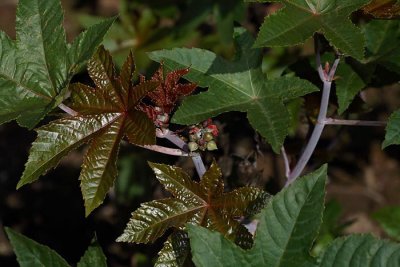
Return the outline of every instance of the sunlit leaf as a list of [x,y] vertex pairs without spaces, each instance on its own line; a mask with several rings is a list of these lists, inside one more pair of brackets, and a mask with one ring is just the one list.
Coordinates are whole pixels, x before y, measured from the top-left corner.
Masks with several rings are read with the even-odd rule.
[[117,172],[116,162],[120,143],[125,136],[132,143],[142,145],[155,144],[155,129],[153,124],[144,113],[135,109],[141,99],[150,91],[157,87],[158,83],[153,81],[143,82],[135,86],[132,82],[133,60],[132,55],[129,56],[120,77],[116,76],[114,65],[111,57],[102,46],[88,63],[88,71],[97,88],[92,88],[82,84],[72,84],[71,89],[72,108],[77,111],[78,115],[57,120],[37,130],[38,136],[32,146],[26,167],[18,187],[36,180],[41,175],[58,164],[59,160],[73,150],[85,143],[89,143],[89,148],[85,156],[80,177],[83,197],[85,201],[86,215],[102,203],[107,192],[114,182]]
[[[135,211],[124,232],[116,241],[125,242],[144,243],[153,242],[159,237],[163,235],[167,229],[171,228],[180,229],[187,223],[202,225],[210,229],[219,231],[225,236],[230,239],[245,247],[250,247],[252,243],[252,236],[238,220],[243,216],[248,215],[247,211],[251,210],[250,206],[255,206],[254,210],[265,205],[268,200],[268,195],[260,189],[253,187],[246,187],[240,188],[228,193],[224,193],[224,188],[221,171],[214,161],[209,170],[203,176],[200,182],[193,181],[183,170],[177,167],[151,163],[150,165],[155,173],[157,178],[174,197],[143,203],[140,208]],[[172,252],[170,248],[173,240],[168,240],[169,244],[165,244],[164,250],[161,254],[164,261],[168,261],[172,254],[181,255],[182,253],[178,251]],[[180,249],[178,245],[175,249]],[[179,259],[174,259],[174,263]]]
[[179,230],[171,234],[158,254],[157,260],[154,267],[178,267],[183,266],[187,267],[190,266],[194,266],[191,261],[191,257],[189,239],[187,233],[183,231]]
[[318,232],[321,222],[325,194],[326,172],[326,166],[311,174],[299,179],[287,188],[276,195],[262,212],[253,247],[248,250],[244,250],[225,238],[219,233],[194,225],[188,225],[188,229],[194,262],[197,267],[226,267],[230,266],[253,267],[265,266],[286,267],[338,267],[369,266],[374,267],[399,266],[400,258],[400,245],[386,241],[377,239],[369,235],[354,235],[344,238],[338,238],[330,244],[319,258],[311,258],[309,251]]
[[346,0],[295,0],[291,1],[287,0],[262,0],[259,2],[278,2],[284,4],[284,7],[273,14],[266,17],[264,23],[261,27],[256,42],[255,46],[291,46],[303,43],[316,32],[323,33],[327,40],[335,47],[345,54],[354,57],[358,59],[362,59],[364,55],[364,38],[359,28],[355,26],[349,18],[351,13],[359,9],[371,0],[354,0],[350,1]]
[[20,0],[18,4],[16,24],[16,41],[11,40],[4,32],[0,32],[0,124],[15,119],[21,126],[32,128],[49,112],[63,100],[65,91],[71,78],[96,50],[114,19],[107,20],[90,28],[79,36],[71,46],[67,45],[63,23],[63,12],[59,0],[42,1],[38,0]]
[[173,70],[177,69],[190,68],[190,72],[184,77],[192,82],[196,83],[201,87],[209,87],[208,91],[186,98],[173,117],[173,122],[184,124],[194,124],[225,112],[232,111],[246,112],[250,123],[272,146],[275,152],[279,152],[285,138],[288,133],[289,123],[289,115],[284,103],[290,100],[318,90],[315,86],[308,82],[295,77],[284,77],[271,80],[267,80],[260,67],[261,61],[261,50],[252,48],[254,41],[251,35],[241,28],[235,30],[235,39],[238,46],[236,60],[228,61],[209,51],[195,48],[191,49],[185,49],[161,50],[150,53],[150,57],[154,60],[160,62],[162,61],[167,68]]

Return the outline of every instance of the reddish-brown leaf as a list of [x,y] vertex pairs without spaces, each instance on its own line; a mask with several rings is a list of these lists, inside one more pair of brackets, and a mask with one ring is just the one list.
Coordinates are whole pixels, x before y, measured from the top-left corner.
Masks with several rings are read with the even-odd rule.
[[164,75],[163,64],[161,64],[158,70],[153,76],[150,80],[159,82],[160,84],[156,89],[148,94],[149,97],[154,104],[161,109],[162,112],[167,114],[171,113],[176,104],[180,97],[185,96],[190,94],[194,91],[197,86],[196,84],[190,83],[185,84],[179,83],[180,78],[188,73],[191,69],[187,68],[173,71],[167,74],[164,79]]
[[145,203],[137,210],[132,214],[132,218],[129,223],[122,236],[118,238],[118,241],[141,243],[145,243],[152,242],[165,233],[168,228],[173,227],[178,229],[183,228],[186,223],[191,223],[204,226],[210,229],[219,231],[225,236],[232,240],[242,240],[241,245],[246,248],[251,246],[252,236],[238,220],[253,206],[264,206],[269,196],[259,188],[251,187],[246,187],[240,188],[228,193],[224,193],[224,186],[221,171],[214,161],[209,170],[205,173],[200,182],[193,181],[188,174],[178,167],[152,163],[150,164],[158,179],[163,185],[175,197]]

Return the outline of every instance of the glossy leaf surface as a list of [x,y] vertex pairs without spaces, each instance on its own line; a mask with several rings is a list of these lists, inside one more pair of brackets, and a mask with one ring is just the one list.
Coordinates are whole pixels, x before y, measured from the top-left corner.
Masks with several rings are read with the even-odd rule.
[[159,253],[158,252],[158,257],[156,262],[154,266],[157,267],[178,267],[183,266],[187,267],[190,266],[194,266],[191,260],[190,245],[188,236],[186,232],[179,230],[169,236],[163,247]]
[[279,0],[273,1],[268,0],[263,2],[278,2],[284,4],[284,7],[273,14],[266,17],[264,23],[261,27],[255,45],[260,47],[263,46],[291,46],[303,43],[316,32],[322,33],[331,44],[345,54],[361,60],[364,55],[364,38],[359,28],[354,25],[350,19],[351,13],[359,9],[370,1],[368,0],[292,0]]
[[321,222],[325,194],[326,172],[326,167],[322,167],[317,171],[299,179],[291,185],[273,197],[261,214],[253,247],[247,251],[238,247],[219,233],[208,230],[198,226],[189,225],[188,228],[194,263],[199,267],[212,266],[220,267],[237,266],[249,267],[268,266],[296,267],[301,266],[306,267],[336,267],[365,266],[376,267],[391,266],[395,267],[400,266],[400,244],[395,244],[387,241],[379,240],[369,235],[354,235],[344,238],[339,238],[332,242],[318,259],[310,257],[309,251],[318,232]]
[[238,247],[231,242],[225,239],[218,233],[214,233],[210,231],[199,227],[189,226],[189,234],[192,250],[193,260],[197,266],[236,266],[280,266],[285,267],[298,266],[302,266],[308,263],[310,257],[307,252],[311,245],[318,231],[322,218],[324,195],[325,197],[326,166],[304,177],[300,178],[296,182],[273,197],[259,217],[260,221],[255,236],[254,245],[250,250],[246,251]]
[[18,6],[16,24],[16,41],[11,40],[4,32],[0,32],[0,124],[15,119],[21,126],[32,128],[50,111],[63,101],[65,91],[72,76],[80,69],[76,66],[83,66],[99,45],[114,19],[110,19],[94,26],[79,36],[71,47],[66,42],[65,32],[63,26],[63,12],[59,0],[42,1],[38,0],[20,0]]
[[20,234],[9,228],[5,228],[8,238],[9,238],[15,253],[17,257],[18,264],[22,267],[43,266],[62,267],[71,267],[58,253],[46,246],[40,244]]
[[267,201],[268,195],[260,189],[252,187],[248,187],[240,188],[228,193],[224,193],[224,187],[219,167],[214,162],[202,178],[200,182],[193,181],[183,170],[177,167],[151,163],[150,164],[158,179],[169,192],[175,197],[143,203],[139,209],[134,212],[123,234],[119,237],[117,241],[123,242],[146,243],[155,241],[158,237],[162,236],[168,228],[181,228],[187,223],[202,225],[210,229],[219,231],[229,239],[234,240],[238,233],[249,236],[251,240],[251,235],[236,219],[244,215],[247,208],[252,205],[259,206]]
[[31,149],[29,158],[23,175],[18,185],[20,187],[37,179],[48,170],[56,166],[60,159],[71,151],[85,143],[89,143],[89,148],[85,156],[80,177],[83,196],[85,201],[86,215],[101,204],[107,192],[114,182],[117,172],[116,161],[121,140],[126,136],[129,141],[135,144],[146,145],[155,143],[155,129],[153,124],[144,113],[135,109],[140,101],[149,91],[153,90],[158,86],[158,82],[143,82],[135,86],[131,82],[134,70],[132,54],[129,56],[120,77],[116,76],[112,56],[101,46],[98,51],[88,63],[88,71],[97,88],[92,88],[82,84],[72,84],[71,89],[72,107],[79,115],[56,120],[45,126],[38,129],[38,136]]
[[290,100],[318,90],[315,86],[308,82],[294,77],[284,77],[268,81],[261,70],[261,50],[252,48],[254,41],[251,35],[242,28],[237,28],[235,32],[235,40],[237,44],[237,53],[235,61],[228,61],[209,51],[195,48],[191,49],[185,49],[161,50],[150,53],[150,57],[154,60],[160,62],[162,61],[167,68],[172,70],[190,67],[190,73],[184,77],[190,81],[196,83],[201,87],[209,87],[208,91],[186,98],[173,117],[173,122],[184,124],[194,124],[225,112],[232,111],[246,112],[250,123],[272,146],[275,152],[279,151],[288,132],[289,124],[289,115],[284,103]]

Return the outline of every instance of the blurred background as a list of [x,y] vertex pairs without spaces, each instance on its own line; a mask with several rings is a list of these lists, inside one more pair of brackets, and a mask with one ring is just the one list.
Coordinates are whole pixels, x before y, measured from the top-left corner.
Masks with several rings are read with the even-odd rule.
[[[122,144],[119,160],[119,177],[104,203],[87,218],[84,217],[84,209],[78,178],[85,147],[71,153],[53,170],[36,182],[17,191],[15,187],[22,173],[35,132],[20,127],[14,122],[0,125],[0,266],[18,266],[9,243],[3,231],[3,226],[9,226],[33,239],[54,249],[70,263],[75,264],[83,254],[92,238],[96,236],[108,259],[109,267],[151,266],[166,238],[149,245],[132,245],[116,243],[115,239],[121,234],[133,211],[143,202],[167,196],[147,165],[147,161],[179,165],[194,174],[194,169],[190,160],[164,156],[126,144]],[[278,9],[278,4],[245,4],[240,0],[150,0],[146,1],[124,0],[63,0],[62,4],[65,11],[65,26],[69,42],[82,30],[104,18],[119,14],[119,18],[104,40],[105,47],[111,51],[118,67],[122,64],[129,51],[133,49],[139,73],[150,76],[158,66],[147,58],[146,52],[177,47],[199,47],[210,50],[229,59],[235,54],[232,39],[233,25],[244,26],[255,34],[266,15]],[[309,171],[328,161],[330,178],[324,224],[313,251],[321,250],[332,239],[343,234],[370,232],[378,236],[396,239],[400,238],[400,227],[395,228],[400,219],[400,211],[396,206],[400,205],[400,151],[398,147],[390,147],[383,152],[380,147],[384,136],[384,129],[376,127],[351,127],[329,126],[325,131],[312,160],[309,165]],[[231,112],[216,118],[220,133],[217,152],[206,152],[203,157],[208,165],[215,157],[222,168],[228,191],[240,185],[258,186],[273,194],[281,190],[285,181],[282,157],[273,153],[271,149],[249,125],[244,114]],[[365,88],[350,107],[346,117],[373,120],[387,120],[388,115],[400,106],[400,89],[397,78],[384,73],[381,80],[376,79],[373,87]],[[292,73],[320,85],[312,64],[313,46],[309,41],[304,46],[265,50],[263,69],[269,77],[276,77],[283,73]],[[291,134],[286,142],[286,150],[293,164],[305,143],[315,120],[319,104],[319,92],[293,102],[289,104],[293,118]],[[17,0],[0,0],[0,28],[15,39],[15,15]],[[74,81],[89,82],[88,74],[84,72],[75,77]],[[330,111],[332,115],[337,109],[336,98],[332,97]],[[56,110],[43,124],[60,116]],[[166,141],[160,145],[170,146]]]

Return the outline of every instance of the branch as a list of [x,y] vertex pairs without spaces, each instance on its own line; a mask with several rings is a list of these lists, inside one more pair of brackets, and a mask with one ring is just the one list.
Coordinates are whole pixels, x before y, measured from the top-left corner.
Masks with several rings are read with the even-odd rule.
[[62,103],[58,105],[59,108],[68,114],[72,116],[77,116],[79,113],[69,107]]
[[169,155],[176,156],[184,156],[186,157],[190,155],[179,149],[175,149],[161,146],[155,145],[135,145],[139,147],[140,147],[157,152]]
[[329,72],[323,69],[321,63],[320,50],[318,41],[315,37],[316,60],[319,76],[323,83],[323,90],[321,100],[320,108],[317,120],[317,123],[313,130],[312,134],[299,160],[291,173],[288,177],[285,186],[287,186],[300,176],[311,157],[321,136],[323,129],[324,129],[329,101],[330,94],[332,83],[340,58],[337,58]]
[[[157,129],[156,135],[160,138],[164,138],[168,140],[184,151],[184,152],[188,153],[190,152],[187,143],[185,142],[178,136],[171,131],[167,129],[163,130]],[[200,178],[203,176],[206,171],[206,169],[201,157],[199,153],[190,153],[190,155],[195,166],[197,172]]]
[[286,152],[284,146],[282,146],[281,151],[284,163],[285,169],[285,174],[287,178],[289,177],[291,172],[290,167],[289,160]]
[[383,121],[371,121],[351,120],[345,120],[329,118],[326,118],[324,122],[327,125],[338,125],[357,126],[364,126],[381,127],[385,127],[387,124],[387,122]]
[[[156,136],[160,138],[164,138],[168,140],[181,149],[175,149],[154,145],[144,145],[146,146],[136,145],[143,148],[144,148],[161,153],[176,156],[190,156],[192,159],[199,177],[202,177],[206,171],[204,164],[201,157],[198,153],[190,153],[187,143],[185,142],[171,131],[167,129],[163,131],[159,129],[156,129]],[[80,114],[79,113],[62,103],[58,107],[62,110],[68,114],[72,116],[76,116]]]

